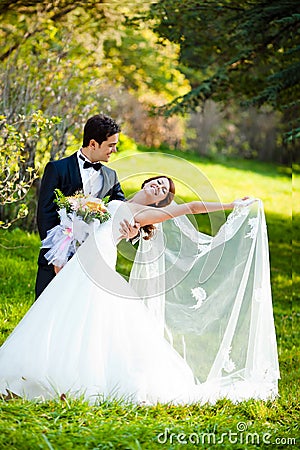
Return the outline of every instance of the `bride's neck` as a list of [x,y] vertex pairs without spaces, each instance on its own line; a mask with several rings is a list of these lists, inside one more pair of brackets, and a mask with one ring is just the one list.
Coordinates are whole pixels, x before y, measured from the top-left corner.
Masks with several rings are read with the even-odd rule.
[[144,190],[140,190],[135,194],[134,195],[128,202],[133,203],[137,203],[143,205],[149,205],[149,196]]

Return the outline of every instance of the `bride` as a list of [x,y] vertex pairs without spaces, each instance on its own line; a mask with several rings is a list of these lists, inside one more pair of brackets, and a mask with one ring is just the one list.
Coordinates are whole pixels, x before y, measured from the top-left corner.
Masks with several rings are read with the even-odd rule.
[[[140,189],[129,202],[111,201],[108,206],[111,217],[106,223],[95,223],[93,231],[36,301],[0,349],[0,394],[10,393],[29,399],[43,400],[65,395],[86,400],[92,403],[107,398],[115,398],[137,403],[155,404],[159,402],[179,404],[214,402],[224,397],[236,402],[251,398],[266,399],[276,397],[279,374],[270,285],[267,237],[263,209],[260,201],[245,199],[226,204],[195,201],[178,205],[173,202],[174,185],[171,179],[161,175],[145,181]],[[115,271],[118,244],[120,240],[120,222],[140,223],[142,236],[132,269],[129,283]],[[225,209],[234,209],[215,237],[198,232],[184,215],[205,213]]]

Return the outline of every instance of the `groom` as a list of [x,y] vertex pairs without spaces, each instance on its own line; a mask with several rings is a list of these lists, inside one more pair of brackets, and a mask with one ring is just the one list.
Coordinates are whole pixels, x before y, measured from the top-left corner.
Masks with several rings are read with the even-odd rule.
[[[60,160],[47,162],[41,183],[37,212],[37,223],[41,241],[45,238],[48,230],[59,224],[59,217],[56,210],[54,190],[58,187],[65,196],[72,196],[76,191],[81,190],[86,194],[101,198],[109,196],[109,200],[119,200],[124,201],[125,197],[118,180],[116,172],[99,162],[108,162],[111,154],[117,152],[117,148],[120,126],[111,118],[105,115],[99,114],[88,119],[84,127],[83,142],[82,148],[70,156]],[[38,270],[35,290],[37,299],[61,268],[49,264],[44,256],[48,249],[41,249],[38,258]],[[139,228],[127,225],[127,230],[122,229],[125,236],[132,238],[137,234]]]

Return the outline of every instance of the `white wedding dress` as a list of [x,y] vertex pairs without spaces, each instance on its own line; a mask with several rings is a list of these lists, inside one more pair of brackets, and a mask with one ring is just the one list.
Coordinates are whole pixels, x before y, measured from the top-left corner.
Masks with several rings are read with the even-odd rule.
[[[95,226],[94,231],[33,305],[0,349],[0,392],[6,394],[8,390],[27,399],[50,399],[65,394],[77,398],[83,398],[91,403],[107,398],[115,398],[137,403],[155,404],[159,402],[176,404],[213,402],[223,397],[238,401],[249,398],[273,398],[277,393],[278,366],[276,349],[274,354],[274,336],[272,336],[271,358],[273,366],[269,371],[262,368],[246,377],[239,367],[238,376],[229,377],[229,372],[234,373],[233,367],[225,372],[212,370],[213,376],[206,376],[207,380],[199,380],[196,366],[200,363],[206,348],[200,348],[195,340],[197,333],[193,329],[195,320],[192,315],[196,310],[188,306],[191,317],[191,331],[185,338],[193,343],[191,355],[186,356],[186,351],[181,351],[182,338],[178,347],[169,336],[173,331],[166,318],[165,335],[162,326],[162,316],[156,312],[163,307],[162,294],[154,297],[159,300],[159,308],[153,309],[147,300],[141,298],[133,288],[136,283],[137,291],[141,286],[134,275],[129,285],[115,270],[120,220],[133,218],[125,202],[113,201],[108,205],[112,217],[106,222]],[[137,276],[142,258],[140,249],[132,272]],[[271,322],[270,329],[275,335],[272,310],[264,320]],[[223,358],[230,367],[229,349],[226,356],[222,350]],[[224,330],[224,325],[220,317],[221,328],[216,332],[218,338]],[[216,357],[211,363],[211,369],[220,355],[216,349]],[[208,335],[209,341],[215,341],[210,329]],[[270,354],[269,344],[264,342],[266,352]],[[256,348],[249,351],[256,358]],[[246,361],[250,358],[248,349]],[[197,352],[201,356],[198,362]]]

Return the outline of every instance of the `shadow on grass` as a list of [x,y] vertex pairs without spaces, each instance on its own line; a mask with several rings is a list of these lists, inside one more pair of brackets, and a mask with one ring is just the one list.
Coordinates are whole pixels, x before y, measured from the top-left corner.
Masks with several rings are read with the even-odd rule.
[[274,178],[285,177],[291,179],[292,172],[298,169],[288,166],[280,165],[269,162],[265,162],[254,160],[239,158],[228,158],[218,155],[211,157],[205,157],[198,154],[165,148],[152,148],[140,146],[139,145],[138,150],[147,153],[151,152],[154,153],[163,153],[167,155],[172,155],[189,161],[192,163],[200,163],[204,165],[212,165],[210,164],[220,165],[224,167],[247,171],[269,177]]

